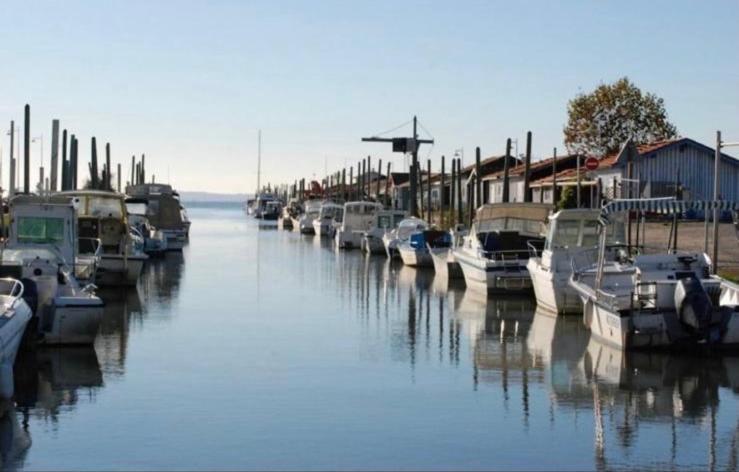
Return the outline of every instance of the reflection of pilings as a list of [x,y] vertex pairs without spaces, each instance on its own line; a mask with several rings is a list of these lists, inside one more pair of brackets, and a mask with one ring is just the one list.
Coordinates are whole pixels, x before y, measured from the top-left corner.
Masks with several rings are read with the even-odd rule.
[[597,381],[593,381],[593,401],[594,423],[594,439],[595,461],[597,470],[606,470],[605,446],[604,437],[604,428],[600,400],[599,389]]
[[412,370],[415,366],[415,354],[416,332],[416,305],[415,292],[412,287],[409,290],[409,295],[407,320],[408,328],[408,340],[410,359]]
[[438,336],[439,340],[439,344],[438,348],[439,352],[439,363],[443,362],[443,351],[444,329],[444,298],[440,296],[439,299],[439,334]]

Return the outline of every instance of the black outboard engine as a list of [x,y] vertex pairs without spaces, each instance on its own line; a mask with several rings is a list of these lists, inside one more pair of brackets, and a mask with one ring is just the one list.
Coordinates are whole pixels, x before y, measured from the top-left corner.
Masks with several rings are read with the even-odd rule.
[[679,321],[686,327],[688,331],[698,336],[701,340],[712,341],[718,341],[718,339],[709,339],[711,328],[716,322],[720,322],[721,314],[714,307],[707,292],[701,283],[694,275],[677,280],[674,296],[675,307]]

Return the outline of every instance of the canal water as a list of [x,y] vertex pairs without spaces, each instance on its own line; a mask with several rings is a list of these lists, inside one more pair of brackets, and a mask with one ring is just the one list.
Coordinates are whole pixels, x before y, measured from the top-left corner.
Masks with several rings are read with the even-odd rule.
[[3,403],[0,422],[0,451],[4,468],[33,469],[573,469],[735,469],[739,466],[739,358],[697,358],[642,354],[627,356],[592,341],[577,319],[556,319],[538,311],[528,298],[492,298],[435,280],[432,271],[416,270],[377,257],[367,258],[357,252],[337,252],[328,241],[262,226],[244,215],[239,206],[190,205],[191,241],[184,251],[150,263],[136,291],[102,292],[107,304],[104,322],[94,349],[51,349],[20,357],[14,372],[15,401]]

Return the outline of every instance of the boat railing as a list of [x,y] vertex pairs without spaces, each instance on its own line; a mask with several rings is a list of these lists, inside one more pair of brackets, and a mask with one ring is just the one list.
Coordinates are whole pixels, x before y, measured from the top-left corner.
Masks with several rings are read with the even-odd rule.
[[12,303],[10,304],[10,308],[14,307],[15,303],[23,296],[24,290],[24,286],[22,282],[13,278],[7,277],[5,278],[0,278],[0,285],[4,287],[10,287],[6,294],[12,299]]
[[98,238],[93,238],[80,237],[78,240],[78,249],[80,254],[91,255],[98,257],[100,256],[102,248],[102,241]]
[[535,258],[540,257],[544,247],[544,241],[537,241],[531,240],[527,241],[527,245],[530,258]]
[[523,259],[522,255],[527,255],[529,251],[525,250],[509,250],[487,251],[480,249],[480,252],[484,258],[504,263],[518,263],[522,259]]

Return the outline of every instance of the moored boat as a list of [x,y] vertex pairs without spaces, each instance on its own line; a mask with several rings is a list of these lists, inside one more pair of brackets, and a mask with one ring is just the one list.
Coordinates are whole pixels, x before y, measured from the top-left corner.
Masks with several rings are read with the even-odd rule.
[[428,229],[429,225],[422,219],[415,217],[410,217],[403,220],[398,224],[397,228],[384,234],[382,238],[386,253],[389,258],[400,258],[398,247],[401,243],[408,241],[411,235],[416,232]]
[[543,245],[546,220],[553,207],[549,205],[536,203],[498,203],[484,205],[477,210],[475,220],[461,247],[457,247],[454,251],[455,260],[460,264],[467,287],[477,288],[491,292],[529,292],[532,288],[531,280],[526,266],[530,253],[530,246],[539,247]]
[[[687,211],[738,210],[739,204],[725,201],[682,201],[667,199],[615,200],[604,206],[600,215],[599,253],[597,263],[583,267],[574,267],[570,282],[583,302],[583,321],[596,339],[623,350],[635,349],[712,350],[739,349],[739,285],[712,274],[713,263],[705,253],[678,251],[673,241],[668,252],[625,254],[613,261],[606,260],[606,252],[609,229],[608,224],[615,214],[634,211],[677,215]],[[678,221],[673,218],[673,231]]]
[[366,201],[344,203],[343,218],[341,225],[336,229],[335,238],[336,246],[341,249],[347,249],[360,248],[365,232],[369,230],[374,222],[375,216],[382,208],[382,204]]
[[402,210],[392,210],[384,209],[376,212],[371,228],[364,233],[361,245],[362,251],[371,254],[385,254],[385,247],[383,241],[384,236],[398,227],[399,223],[407,217],[407,213]]

